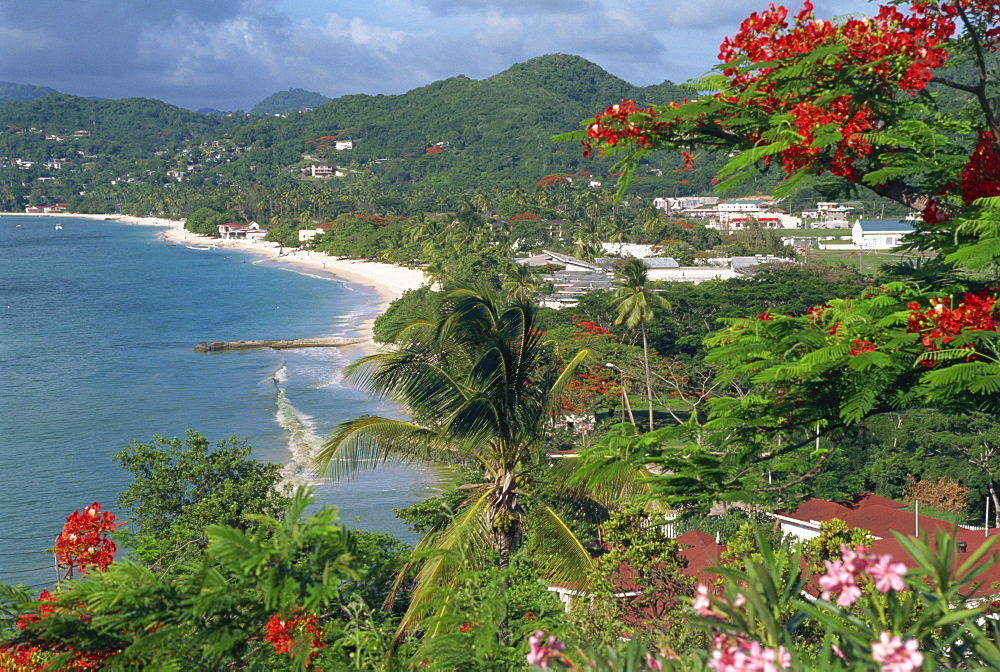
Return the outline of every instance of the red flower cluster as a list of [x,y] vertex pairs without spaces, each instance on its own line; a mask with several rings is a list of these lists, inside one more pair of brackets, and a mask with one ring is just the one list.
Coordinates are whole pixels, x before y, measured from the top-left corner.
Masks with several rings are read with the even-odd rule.
[[92,569],[105,570],[112,561],[117,545],[106,536],[121,524],[115,523],[115,516],[109,512],[101,512],[99,503],[95,503],[84,509],[83,513],[76,511],[66,518],[62,531],[56,541],[54,550],[59,565],[71,571],[75,568],[85,575]]
[[959,9],[963,11],[975,31],[980,37],[984,46],[987,50],[995,52],[1000,45],[1000,23],[1000,5],[994,0],[953,0],[945,2],[938,1],[932,2],[921,0],[913,3],[929,13],[937,13],[952,20],[960,20]]
[[603,398],[617,395],[619,391],[615,379],[609,377],[608,370],[603,367],[595,367],[591,370],[578,373],[572,378],[565,388],[561,402],[561,409],[567,413],[583,413],[590,409]]
[[[881,115],[874,98],[856,99],[846,95],[829,98],[829,92],[843,86],[846,78],[890,101],[897,90],[914,96],[929,82],[933,69],[943,64],[948,55],[944,46],[955,30],[955,19],[918,2],[906,16],[893,6],[880,6],[875,18],[851,18],[839,25],[814,17],[812,4],[807,0],[789,27],[787,8],[771,4],[768,11],[749,16],[732,39],[726,38],[721,45],[719,59],[728,66],[722,72],[730,78],[729,89],[716,95],[719,99],[760,110],[766,114],[787,114],[802,140],[781,152],[783,168],[789,174],[801,168],[812,168],[823,149],[817,141],[819,135],[839,135],[826,162],[830,172],[854,181],[858,176],[853,162],[868,155],[872,148],[866,135],[879,127]],[[808,99],[792,98],[778,91],[771,75],[790,62],[802,63],[801,55],[832,46],[839,49],[824,59],[807,62],[809,69],[800,79],[810,82],[811,95]]]
[[764,321],[769,321],[773,320],[773,316],[768,312],[766,311],[761,313],[757,316],[759,320]]
[[[640,148],[652,148],[652,140],[667,129],[670,124],[664,121],[650,108],[638,108],[634,102],[622,99],[619,103],[610,106],[602,113],[595,114],[595,121],[587,129],[588,140],[582,141],[584,157],[589,157],[595,145],[615,146],[621,142],[632,144]],[[599,150],[603,156],[603,146]]]
[[615,338],[614,334],[605,328],[592,321],[579,321],[579,327],[584,331],[574,334],[574,338],[584,338],[590,336],[596,336],[610,338]]
[[849,354],[853,357],[865,352],[873,352],[877,349],[875,345],[871,343],[866,339],[861,340],[857,339],[852,339],[852,346],[849,350]]
[[[50,656],[46,651],[37,646],[21,645],[12,645],[8,647],[0,647],[0,670],[15,672],[38,672],[51,669],[48,663]],[[94,670],[104,668],[103,664],[111,652],[95,651],[83,652],[70,649],[59,653],[69,652],[74,654],[67,666],[60,669],[75,670]],[[48,590],[43,590],[38,596],[37,611],[18,616],[15,622],[17,628],[23,630],[55,612],[56,608],[53,598]],[[87,619],[82,615],[80,619]]]
[[378,225],[384,225],[388,223],[386,218],[381,216],[373,215],[354,215],[354,218],[359,220],[368,221]]
[[980,131],[977,145],[961,175],[961,192],[964,203],[968,205],[979,198],[1000,196],[1000,160],[998,156],[992,133],[988,131]]
[[554,174],[552,175],[548,175],[540,179],[535,186],[536,189],[543,188],[550,188],[556,186],[568,186],[571,176],[564,174]]
[[299,648],[304,645],[308,646],[310,651],[309,660],[313,659],[318,650],[326,646],[321,640],[323,632],[316,626],[316,616],[300,612],[291,616],[283,618],[276,614],[271,616],[265,626],[265,640],[273,646],[278,654],[287,654],[294,656]]
[[[984,289],[974,294],[966,292],[962,301],[952,308],[950,297],[944,297],[931,300],[931,306],[924,312],[916,302],[908,303],[909,313],[906,333],[920,333],[920,342],[929,351],[934,351],[949,343],[963,331],[997,331],[996,322],[992,314],[996,299]],[[924,359],[921,364],[931,365],[934,364]],[[966,360],[976,358],[973,353]]]

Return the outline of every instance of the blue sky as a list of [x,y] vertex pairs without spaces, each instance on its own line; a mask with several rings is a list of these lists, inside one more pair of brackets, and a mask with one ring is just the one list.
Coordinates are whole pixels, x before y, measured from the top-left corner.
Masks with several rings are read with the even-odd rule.
[[[636,85],[649,85],[668,79],[678,82],[703,74],[714,64],[718,45],[749,13],[766,8],[767,0],[145,0],[1,0],[0,5],[0,81],[49,86],[65,93],[112,98],[146,96],[189,108],[248,109],[271,93],[296,87],[335,97],[353,93],[396,94],[459,74],[480,80],[532,57],[551,53],[578,54]],[[825,17],[872,10],[874,6],[864,0],[814,0],[817,15]]]

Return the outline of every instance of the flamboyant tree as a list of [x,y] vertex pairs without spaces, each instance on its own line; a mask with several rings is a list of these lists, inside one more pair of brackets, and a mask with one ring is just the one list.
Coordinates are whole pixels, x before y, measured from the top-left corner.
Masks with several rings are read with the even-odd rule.
[[[710,337],[709,363],[718,365],[721,382],[740,381],[749,394],[713,399],[705,425],[667,430],[669,447],[688,437],[684,448],[663,448],[660,489],[675,502],[705,502],[722,491],[775,494],[818,473],[840,434],[864,418],[884,411],[930,406],[951,412],[1000,411],[1000,340],[996,319],[996,280],[1000,247],[1000,118],[996,82],[1000,36],[1000,5],[993,0],[937,0],[874,5],[871,16],[832,21],[817,17],[807,0],[797,13],[773,5],[745,20],[736,35],[722,43],[716,72],[696,83],[696,99],[644,108],[623,100],[586,122],[586,129],[564,137],[582,141],[585,151],[619,156],[623,191],[640,160],[650,151],[681,150],[686,162],[696,162],[702,152],[723,152],[732,157],[718,175],[723,189],[761,170],[782,170],[787,178],[776,195],[790,193],[809,175],[827,175],[847,189],[864,188],[908,206],[923,216],[907,244],[936,257],[909,282],[890,282],[859,297],[831,301],[799,315],[762,315],[725,321],[726,328]],[[938,94],[947,89],[961,93],[939,108]],[[779,473],[779,482],[770,483],[767,473]]]

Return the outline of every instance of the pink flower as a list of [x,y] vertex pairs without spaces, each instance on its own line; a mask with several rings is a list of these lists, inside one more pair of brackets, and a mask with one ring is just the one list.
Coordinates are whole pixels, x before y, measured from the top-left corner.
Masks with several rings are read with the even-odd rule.
[[565,643],[558,641],[555,636],[549,636],[545,644],[541,644],[545,636],[545,632],[541,630],[537,630],[529,639],[529,652],[526,658],[528,664],[537,666],[543,669],[548,669],[552,661],[562,659],[561,653],[565,648]]
[[905,584],[902,578],[907,572],[907,568],[904,563],[892,563],[892,556],[888,554],[877,557],[876,561],[869,566],[868,572],[874,581],[876,589],[882,593],[887,593],[889,590],[900,591],[905,588]]
[[663,667],[661,662],[654,657],[652,653],[647,652],[646,661],[647,669],[653,672],[662,672]]
[[823,591],[820,597],[824,600],[830,600],[832,593],[839,593],[835,604],[842,607],[849,607],[860,597],[861,591],[856,582],[855,574],[841,561],[823,561],[827,567],[827,573],[819,578],[819,584]]
[[923,655],[919,651],[919,643],[914,639],[909,639],[904,643],[899,636],[894,636],[889,632],[883,631],[880,636],[880,641],[872,643],[872,659],[881,665],[880,672],[912,672],[919,669],[923,662]]
[[734,643],[723,636],[716,638],[708,667],[715,672],[776,672],[780,669],[788,669],[791,665],[791,654],[780,645],[777,650],[763,648],[760,643],[755,641],[749,642],[737,638]]
[[846,544],[841,544],[842,561],[846,569],[856,577],[867,569],[870,563],[875,559],[871,554],[866,553],[866,548],[862,545],[857,545],[854,549],[850,549]]
[[709,595],[708,587],[706,585],[699,583],[696,588],[696,595],[692,602],[692,607],[697,615],[701,617],[711,618],[717,616],[716,612],[712,609],[712,604]]

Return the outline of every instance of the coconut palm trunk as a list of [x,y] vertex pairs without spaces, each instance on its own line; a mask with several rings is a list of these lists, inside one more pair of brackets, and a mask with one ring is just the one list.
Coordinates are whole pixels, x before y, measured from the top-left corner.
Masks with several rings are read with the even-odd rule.
[[623,324],[630,329],[639,328],[642,336],[647,400],[649,407],[648,415],[650,432],[654,429],[654,411],[646,323],[654,317],[656,309],[670,310],[671,306],[664,298],[654,293],[647,285],[647,268],[644,262],[635,258],[628,258],[618,273],[622,284],[615,291],[613,299],[618,313],[615,324]]
[[646,394],[648,406],[648,413],[649,431],[653,431],[654,427],[654,419],[653,398],[651,384],[651,376],[648,351],[647,332],[644,321],[641,325],[641,330],[643,345],[644,367],[646,386]]

